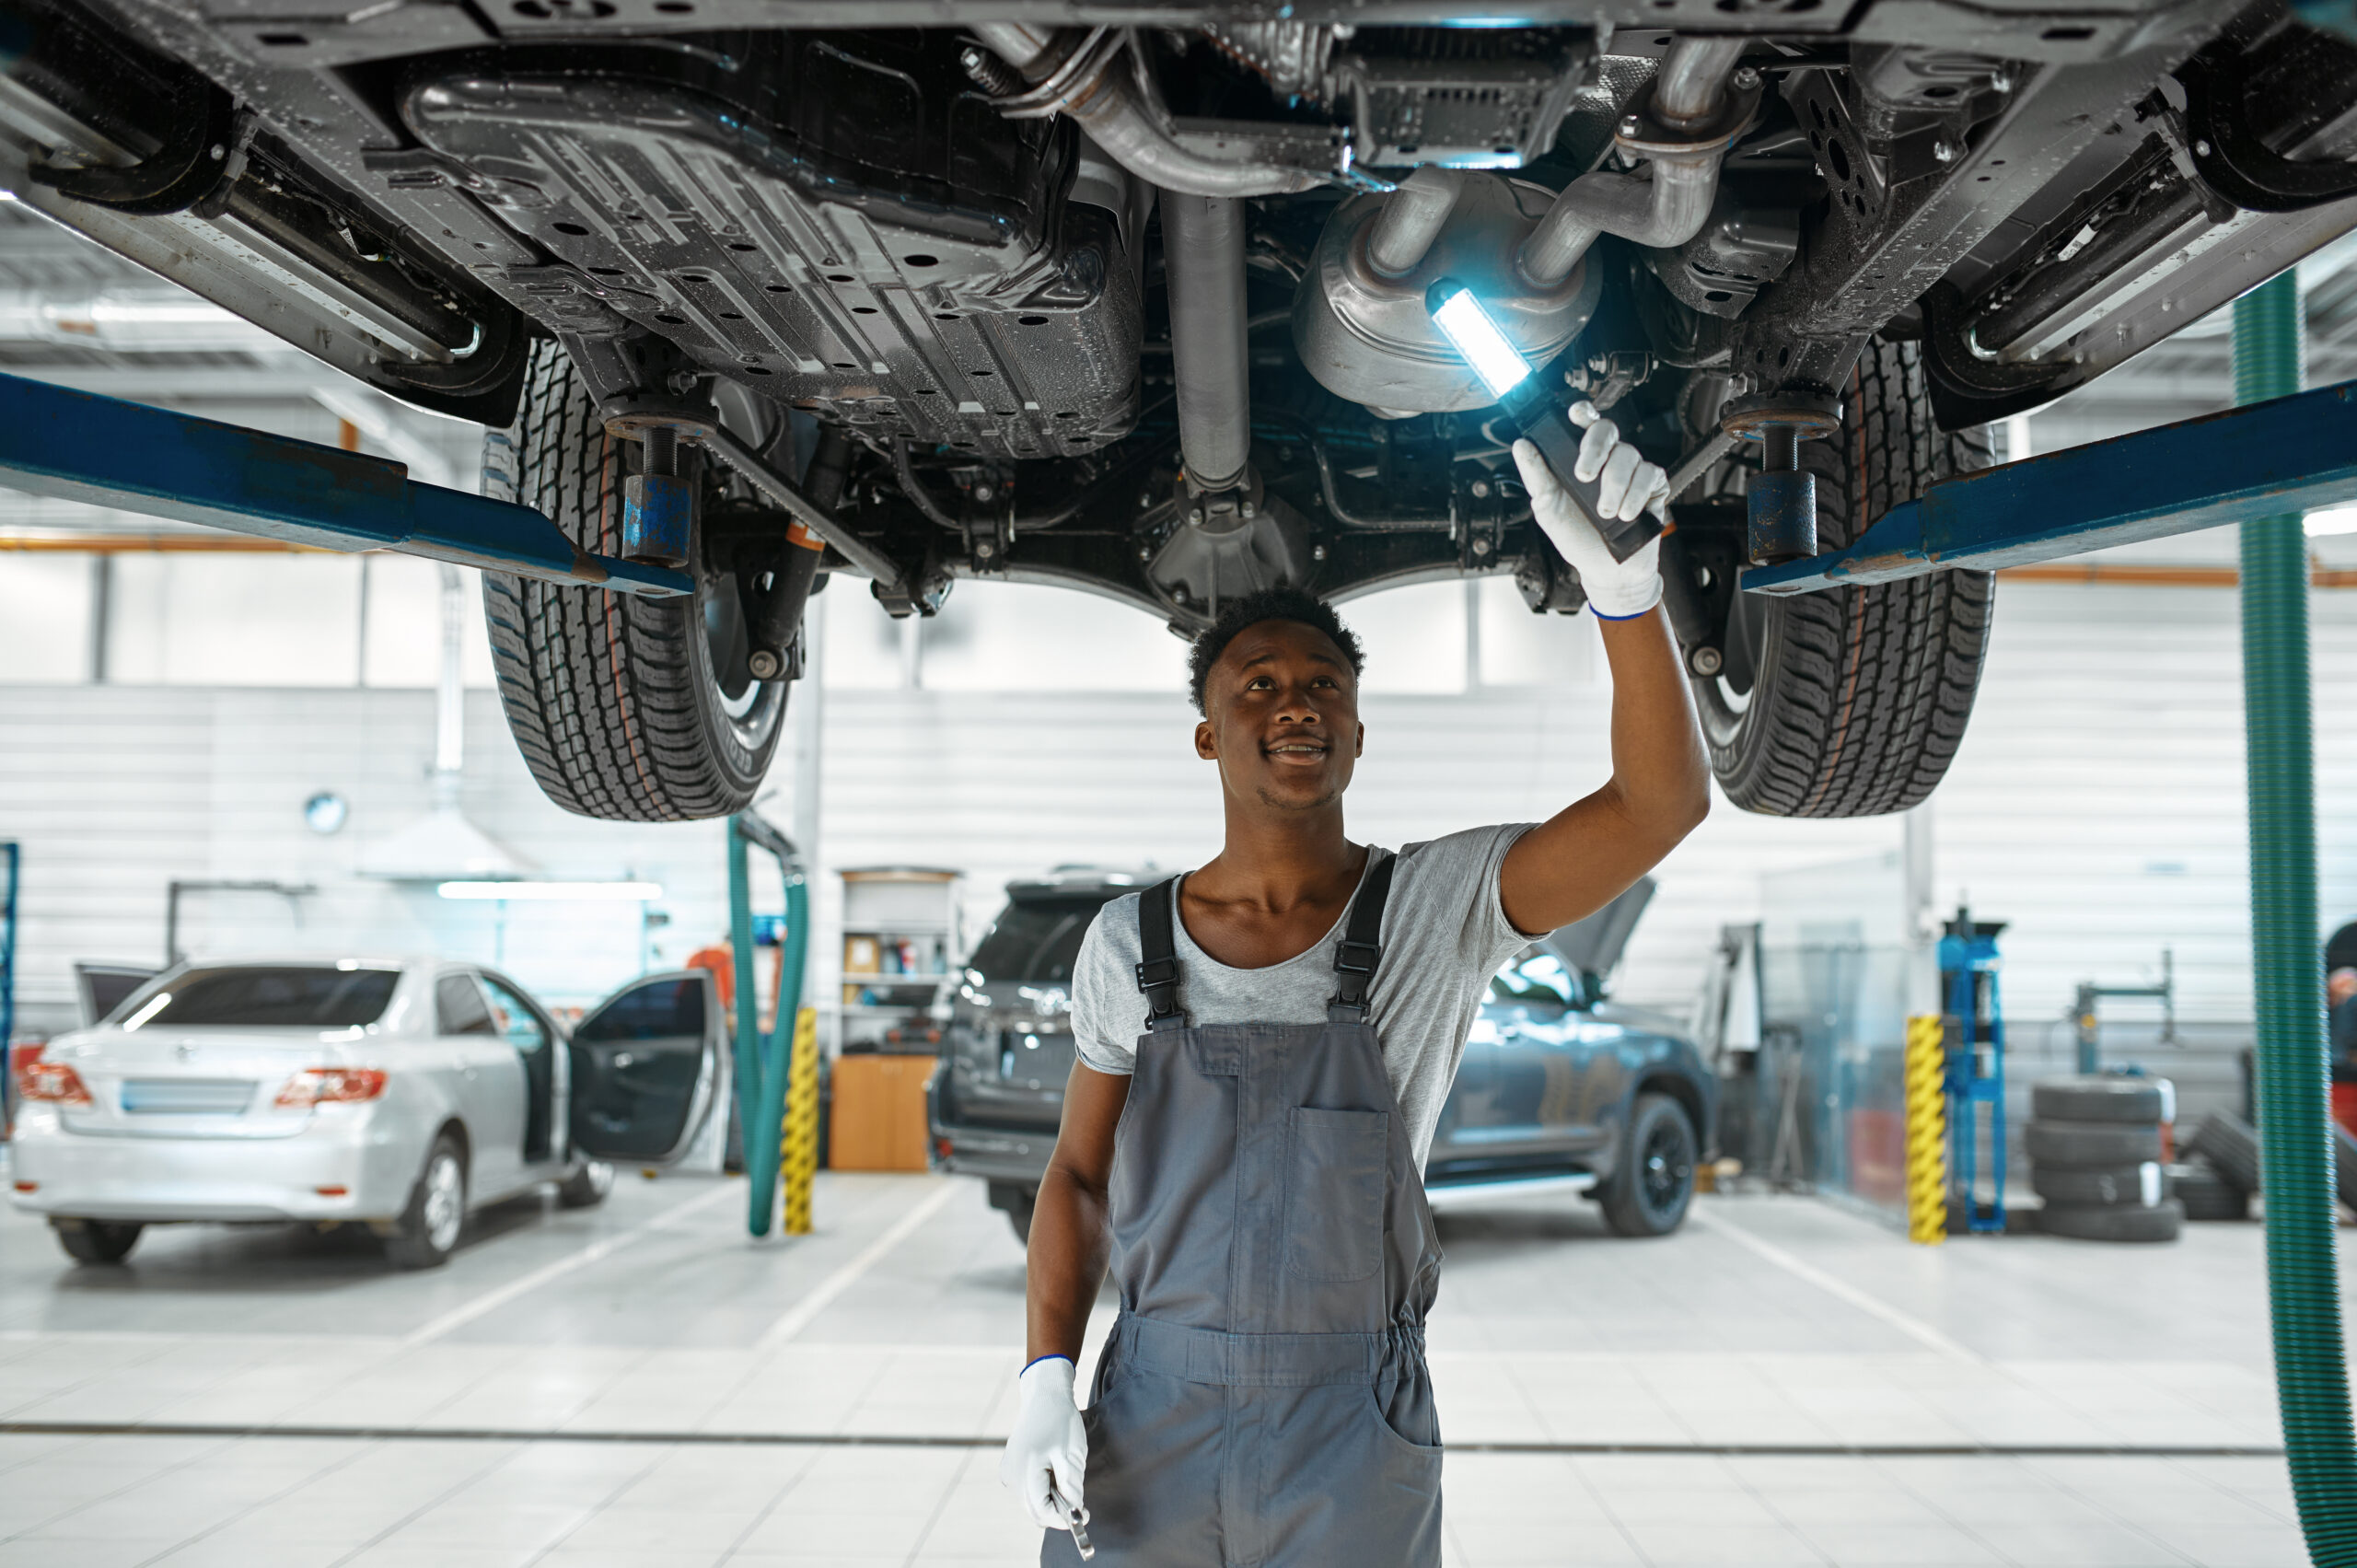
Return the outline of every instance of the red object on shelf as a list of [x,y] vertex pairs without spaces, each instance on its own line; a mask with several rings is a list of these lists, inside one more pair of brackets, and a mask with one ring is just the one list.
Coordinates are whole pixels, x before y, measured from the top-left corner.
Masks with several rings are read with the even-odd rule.
[[2332,1118],[2353,1136],[2357,1138],[2357,1082],[2334,1082],[2329,1086],[2330,1098],[2329,1102]]

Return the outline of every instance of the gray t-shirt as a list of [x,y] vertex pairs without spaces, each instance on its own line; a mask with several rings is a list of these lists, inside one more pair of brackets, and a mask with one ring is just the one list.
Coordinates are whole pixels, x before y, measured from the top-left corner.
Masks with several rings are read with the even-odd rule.
[[[1402,849],[1386,908],[1370,1009],[1392,1090],[1408,1122],[1419,1167],[1422,1165],[1487,982],[1499,967],[1533,939],[1515,930],[1502,908],[1498,874],[1506,852],[1531,824],[1511,824],[1471,830]],[[1342,923],[1292,960],[1259,969],[1234,969],[1213,958],[1194,943],[1180,921],[1175,937],[1182,974],[1180,1000],[1197,1025],[1240,1023],[1320,1024],[1335,989],[1334,958]],[[1111,1074],[1130,1074],[1146,1009],[1134,973],[1142,956],[1138,914],[1141,893],[1106,904],[1084,937],[1074,971],[1072,1019],[1077,1054],[1090,1068]]]

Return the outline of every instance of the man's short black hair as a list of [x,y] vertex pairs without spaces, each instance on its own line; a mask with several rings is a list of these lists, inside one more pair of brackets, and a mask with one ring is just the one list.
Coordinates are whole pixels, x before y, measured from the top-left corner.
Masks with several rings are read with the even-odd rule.
[[1190,696],[1199,712],[1207,715],[1206,685],[1210,670],[1232,641],[1248,627],[1271,620],[1293,621],[1315,629],[1329,637],[1346,658],[1354,677],[1363,672],[1364,657],[1360,642],[1329,605],[1302,588],[1280,586],[1248,594],[1226,603],[1213,624],[1194,639],[1190,662]]

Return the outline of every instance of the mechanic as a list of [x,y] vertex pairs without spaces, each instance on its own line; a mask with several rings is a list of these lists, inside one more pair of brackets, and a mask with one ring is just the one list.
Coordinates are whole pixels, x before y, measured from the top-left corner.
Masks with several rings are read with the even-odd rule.
[[[1276,589],[1237,601],[1195,642],[1191,662],[1197,756],[1216,763],[1225,808],[1223,850],[1197,871],[1105,906],[1087,933],[1073,977],[1075,1063],[1029,1233],[1027,1365],[1001,1476],[1045,1529],[1042,1563],[1078,1562],[1086,1540],[1110,1565],[1438,1565],[1440,1562],[1440,1437],[1422,1343],[1441,1256],[1419,1176],[1481,994],[1494,970],[1531,940],[1599,909],[1662,859],[1706,814],[1708,780],[1678,656],[1661,615],[1656,542],[1620,563],[1534,447],[1518,442],[1514,451],[1539,525],[1580,577],[1600,622],[1613,682],[1610,780],[1545,823],[1482,827],[1391,853],[1347,839],[1341,801],[1364,740],[1357,706],[1361,647],[1329,608],[1301,590]],[[1626,519],[1666,505],[1666,477],[1584,402],[1578,477],[1600,482],[1599,505]],[[1086,1412],[1074,1407],[1075,1359],[1110,1256],[1120,1303]]]
[[2357,968],[2343,967],[2329,971],[2327,981],[2328,1066],[2329,1070],[2329,1111],[2333,1120],[2357,1138]]

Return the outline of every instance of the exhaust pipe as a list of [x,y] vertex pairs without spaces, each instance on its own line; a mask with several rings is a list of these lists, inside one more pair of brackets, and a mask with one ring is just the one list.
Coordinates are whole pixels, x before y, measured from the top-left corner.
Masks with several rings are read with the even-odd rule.
[[[1206,197],[1237,197],[1290,193],[1312,189],[1320,180],[1306,170],[1206,158],[1175,143],[1147,110],[1126,71],[1117,67],[1120,48],[1114,35],[1105,35],[1097,48],[1085,42],[1060,59],[1051,52],[1048,32],[1019,22],[973,23],[971,31],[1035,87],[1018,113],[1034,116],[1060,112],[1069,115],[1117,162],[1148,183],[1169,192]],[[1070,69],[1069,80],[1055,79]]]
[[1249,455],[1249,410],[1245,263],[1246,215],[1240,200],[1165,191],[1161,196],[1165,259],[1170,310],[1174,377],[1183,462],[1189,486],[1199,494],[1232,490],[1244,483]]
[[1368,239],[1368,261],[1373,270],[1386,278],[1400,278],[1416,270],[1455,210],[1463,185],[1458,172],[1422,165],[1411,173],[1387,200]]
[[1703,39],[1682,38],[1674,42],[1655,79],[1652,108],[1655,117],[1675,129],[1691,131],[1707,126],[1722,109],[1729,78],[1750,41],[1740,38]]
[[1592,171],[1569,184],[1518,251],[1517,268],[1528,283],[1543,289],[1560,284],[1599,236],[1608,232],[1646,248],[1664,249],[1682,245],[1701,230],[1714,202],[1720,166],[1735,139],[1748,124],[1760,84],[1757,73],[1738,71],[1736,63],[1748,41],[1741,39],[1680,39],[1673,44],[1654,83],[1622,122],[1619,141],[1622,148],[1648,158],[1651,180],[1608,170]]

